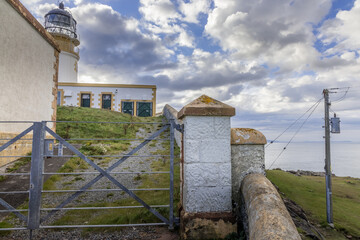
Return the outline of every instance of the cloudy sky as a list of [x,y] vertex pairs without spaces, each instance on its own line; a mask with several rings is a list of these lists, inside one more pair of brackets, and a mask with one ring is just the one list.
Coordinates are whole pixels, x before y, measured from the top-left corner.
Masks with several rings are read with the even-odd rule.
[[[99,82],[130,84],[156,84],[158,88],[157,95],[158,112],[167,103],[179,109],[184,105],[203,94],[213,97],[236,108],[237,115],[232,120],[232,127],[251,127],[262,131],[268,139],[273,139],[321,98],[323,88],[340,88],[330,95],[332,110],[340,116],[342,123],[342,133],[332,137],[337,141],[360,141],[360,70],[359,66],[360,32],[360,0],[251,0],[64,0],[65,6],[69,8],[77,22],[81,42],[80,49],[79,78],[81,82]],[[323,131],[323,102],[320,103],[294,141],[322,141]],[[43,16],[57,5],[58,0],[20,0],[42,24]],[[305,115],[282,140],[287,141],[303,122]]]

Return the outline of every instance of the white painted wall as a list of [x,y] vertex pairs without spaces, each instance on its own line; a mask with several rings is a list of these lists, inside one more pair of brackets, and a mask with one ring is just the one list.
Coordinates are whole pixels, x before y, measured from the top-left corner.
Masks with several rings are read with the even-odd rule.
[[[92,92],[94,95],[94,108],[99,108],[100,99],[99,95],[103,92],[112,92],[115,96],[115,102],[114,111],[120,111],[119,105],[123,99],[140,100],[153,100],[153,89],[149,88],[126,88],[104,87],[96,87],[74,86],[58,86],[58,88],[64,90],[64,95],[67,93],[71,93],[71,96],[65,96],[64,99],[64,106],[78,106],[78,99],[77,101],[78,96],[77,94],[81,92]],[[116,92],[117,89],[117,94]]]
[[[54,66],[56,59],[54,55],[54,48],[10,5],[5,1],[0,1],[0,121],[21,120],[29,120],[33,121],[50,120],[53,113],[52,102],[54,99],[52,92],[54,86],[53,77],[55,73]],[[16,133],[25,129],[24,124],[0,124],[0,132]]]
[[67,82],[76,83],[78,79],[77,65],[78,57],[74,54],[63,51],[62,50],[59,56],[59,72],[58,81],[61,82]]
[[185,116],[183,120],[184,126],[184,177],[183,200],[184,210],[189,213],[202,212],[224,212],[232,210],[231,199],[231,159],[230,136],[230,117],[196,116]]

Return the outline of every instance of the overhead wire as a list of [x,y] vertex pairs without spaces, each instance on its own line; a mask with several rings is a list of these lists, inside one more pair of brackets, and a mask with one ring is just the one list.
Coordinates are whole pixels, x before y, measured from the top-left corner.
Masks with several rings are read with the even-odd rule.
[[293,126],[304,116],[313,108],[314,108],[314,106],[320,103],[320,102],[323,98],[323,97],[321,98],[316,102],[305,112],[297,119],[291,124],[280,134],[273,140],[264,147],[266,148],[273,143],[278,139],[288,130]]
[[270,169],[273,165],[280,157],[285,150],[286,150],[288,146],[299,132],[304,125],[314,112],[319,105],[321,100],[322,100],[322,98],[315,103],[316,106],[314,108],[312,107],[309,109],[313,108],[309,115],[307,117],[303,122],[295,133],[282,150],[272,163],[268,169]]
[[[288,146],[299,132],[304,125],[314,112],[319,105],[321,100],[324,98],[322,97],[303,114],[297,119],[287,128],[277,137],[266,146],[265,148],[267,147],[274,142],[280,137],[297,122],[307,113],[312,109],[310,113],[297,130],[282,150],[272,163],[268,169],[270,169],[273,165],[280,157],[287,148]],[[338,102],[336,103],[343,101],[346,97],[351,88],[352,90],[355,88],[351,87],[343,87],[341,88],[332,88],[328,89],[334,91],[329,93],[344,93],[341,97],[336,100],[335,100],[331,102]],[[333,90],[341,90],[343,89],[347,89],[343,91],[336,91],[336,92]],[[330,111],[334,113],[335,113],[330,106]],[[360,87],[354,87],[356,88],[360,88]]]
[[347,90],[343,92],[346,92],[343,94],[344,95],[339,98],[339,99],[332,101],[333,103],[338,102],[340,102],[345,99],[346,96],[349,91],[350,87],[347,87]]

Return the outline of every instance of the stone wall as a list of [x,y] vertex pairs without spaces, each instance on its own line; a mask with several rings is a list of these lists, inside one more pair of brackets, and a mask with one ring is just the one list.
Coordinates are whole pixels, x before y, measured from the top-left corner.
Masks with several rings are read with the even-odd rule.
[[212,239],[223,238],[227,235],[236,231],[236,223],[235,218],[232,212],[231,187],[231,159],[230,136],[230,117],[235,114],[235,109],[229,106],[207,96],[203,95],[182,108],[177,117],[182,120],[184,125],[183,142],[183,161],[181,162],[182,176],[181,188],[182,196],[181,200],[182,208],[180,224],[181,234],[183,239]]
[[189,116],[184,119],[184,154],[185,158],[184,165],[184,180],[183,203],[185,211],[192,212],[214,212],[231,211],[231,157],[229,132],[230,128],[230,117],[215,117],[193,116]]
[[270,239],[287,240],[299,240],[301,239],[289,213],[288,212],[278,192],[269,180],[262,174],[253,173],[246,176],[243,180],[241,186],[241,195],[244,206],[244,211],[246,215],[247,222],[248,236],[249,240],[266,240]]
[[232,194],[234,202],[239,202],[239,192],[240,186],[242,181],[245,176],[251,173],[258,173],[265,174],[265,161],[264,146],[266,143],[266,139],[264,135],[260,132],[254,129],[246,128],[232,128],[231,131],[231,153],[232,175]]
[[[163,115],[167,120],[174,119],[175,123],[181,125],[183,124],[183,121],[177,118],[178,111],[172,107],[170,105],[166,104],[163,109]],[[177,146],[181,148],[182,134],[181,132],[177,131],[175,131],[174,134],[174,136]]]
[[265,136],[260,132],[256,130],[248,128],[233,128],[231,131],[231,151],[232,173],[232,198],[238,217],[242,223],[249,239],[254,240],[280,239],[287,240],[300,239],[298,232],[280,196],[275,188],[265,176],[265,159],[264,146],[267,142]]
[[[182,239],[213,239],[224,238],[229,234],[237,231],[237,225],[236,218],[234,213],[238,213],[238,222],[243,222],[246,227],[249,239],[299,239],[297,231],[277,191],[265,177],[265,169],[264,146],[266,142],[265,136],[257,130],[246,128],[237,128],[231,129],[229,118],[235,114],[235,109],[216,100],[204,95],[185,106],[178,112],[169,105],[164,106],[163,115],[168,119],[173,119],[179,124],[183,124],[184,128],[183,137],[183,158],[181,162],[181,190],[181,200],[180,229]],[[177,145],[181,146],[180,138]]]

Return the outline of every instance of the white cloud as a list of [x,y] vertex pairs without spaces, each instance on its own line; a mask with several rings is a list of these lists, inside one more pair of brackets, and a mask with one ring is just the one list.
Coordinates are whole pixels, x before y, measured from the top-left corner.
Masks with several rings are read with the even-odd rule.
[[[139,12],[142,18],[126,17],[115,10],[109,5],[97,3],[93,0],[71,0],[72,5],[68,0],[66,5],[76,6],[71,10],[78,23],[78,29],[81,36],[79,71],[80,82],[96,82],[156,84],[158,88],[157,97],[158,112],[164,104],[168,103],[179,108],[202,94],[206,94],[235,107],[238,115],[235,122],[249,125],[235,125],[243,127],[254,127],[275,126],[273,132],[289,123],[313,104],[321,95],[322,89],[333,87],[359,86],[360,62],[358,51],[360,43],[359,30],[359,5],[360,0],[356,0],[354,8],[348,11],[340,11],[334,19],[327,20],[321,28],[315,29],[328,13],[331,5],[331,0],[295,0],[250,1],[244,0],[158,0],[140,0]],[[332,106],[340,115],[355,122],[360,115],[359,98],[349,92],[344,100]],[[30,6],[30,10],[41,16],[56,6],[49,0],[26,0]],[[203,36],[211,40],[224,51],[206,51],[207,47],[199,45],[202,26],[205,30]],[[337,43],[324,53],[317,51],[314,45],[319,36],[324,44]],[[200,25],[200,16],[203,20],[208,15],[206,26]],[[344,94],[331,95],[333,100]],[[314,35],[314,30],[319,30],[319,35]],[[190,48],[183,52],[181,46]]]
[[320,29],[319,37],[323,42],[324,44],[328,44],[335,43],[336,45],[328,50],[326,54],[334,54],[347,52],[349,50],[354,50],[358,51],[360,48],[360,31],[359,33],[360,25],[360,1],[356,0],[352,9],[349,10],[339,11],[334,19],[327,20]]
[[[299,56],[313,50],[312,44],[315,40],[312,31],[312,24],[317,24],[327,13],[331,5],[331,0],[323,0],[314,2],[309,0],[300,1],[282,0],[266,1],[254,0],[256,1],[236,0],[214,0],[215,8],[209,13],[208,22],[205,27],[206,33],[217,41],[221,45],[223,49],[234,52],[241,58],[264,60],[270,61],[281,64],[284,57],[295,54],[294,58],[301,59],[304,65],[308,59],[308,57]],[[272,56],[277,55],[277,57]]]
[[[142,14],[144,22],[144,28],[159,36],[162,34],[166,34],[167,35],[164,39],[163,43],[171,47],[175,46],[179,46],[192,48],[195,46],[194,39],[192,35],[189,31],[186,26],[181,24],[182,18],[181,14],[177,10],[174,4],[169,0],[140,0],[141,5],[138,11]],[[202,10],[198,11],[199,14]]]
[[180,16],[175,7],[173,3],[169,0],[140,0],[140,4],[139,12],[143,15],[145,20],[148,21],[152,22],[157,25],[160,26],[166,26],[170,23],[172,23],[176,21]]
[[36,14],[37,15],[42,19],[44,19],[44,16],[50,11],[57,8],[58,6],[56,4],[50,3],[45,3],[43,4],[37,5],[36,9],[34,9],[34,11]]
[[207,14],[210,10],[211,1],[209,0],[191,0],[188,2],[186,2],[182,0],[180,0],[179,3],[179,9],[184,16],[185,17],[181,20],[192,23],[199,23],[198,16],[199,18],[199,14],[204,13],[202,14]]

